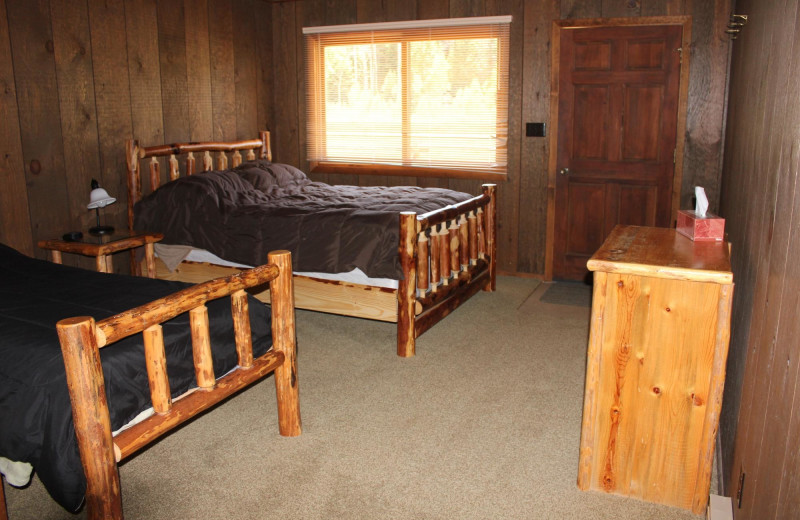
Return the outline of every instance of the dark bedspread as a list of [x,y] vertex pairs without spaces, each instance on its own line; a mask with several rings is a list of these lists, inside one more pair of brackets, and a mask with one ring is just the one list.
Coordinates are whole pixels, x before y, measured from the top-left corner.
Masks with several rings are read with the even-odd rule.
[[[85,490],[85,479],[76,442],[63,362],[55,326],[61,318],[86,315],[101,319],[180,290],[190,284],[87,271],[30,258],[0,243],[0,395],[0,456],[32,464],[40,479],[54,499],[67,509],[73,511],[80,507]],[[140,333],[100,350],[113,431],[118,429],[143,410],[151,406]],[[170,384],[174,397],[195,386],[188,314],[183,314],[163,325]],[[228,297],[208,303],[215,373],[219,377],[237,365]],[[271,342],[268,308],[251,297],[250,308],[254,355],[258,356],[267,351]]]
[[288,165],[257,161],[243,164],[233,170],[208,172],[178,179],[163,186],[135,205],[135,228],[164,234],[163,244],[187,245],[207,250],[224,259],[248,265],[258,265],[266,262],[266,255],[270,250],[285,249],[292,252],[293,270],[331,273],[348,272],[358,267],[370,277],[400,279],[402,274],[398,256],[399,211],[426,212],[469,199],[469,194],[439,188],[334,186],[309,180],[301,171]]

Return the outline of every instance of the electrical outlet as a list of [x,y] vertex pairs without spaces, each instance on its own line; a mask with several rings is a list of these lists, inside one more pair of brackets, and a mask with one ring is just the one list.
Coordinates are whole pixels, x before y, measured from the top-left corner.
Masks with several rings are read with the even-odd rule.
[[526,123],[526,136],[531,137],[542,137],[546,136],[546,123]]

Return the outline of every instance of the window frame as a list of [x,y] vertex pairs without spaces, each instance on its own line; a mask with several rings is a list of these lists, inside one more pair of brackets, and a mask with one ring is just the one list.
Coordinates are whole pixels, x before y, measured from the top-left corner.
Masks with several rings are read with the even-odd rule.
[[[303,28],[306,64],[306,120],[307,156],[310,172],[318,173],[483,179],[488,180],[506,180],[508,171],[509,95],[510,74],[509,63],[511,16],[479,17],[347,25]],[[497,98],[496,129],[497,139],[502,142],[494,149],[503,151],[501,164],[494,166],[460,168],[412,165],[406,161],[411,140],[406,88],[402,88],[402,164],[316,160],[311,157],[311,151],[314,141],[311,130],[324,127],[324,110],[315,110],[321,99],[323,106],[325,97],[324,54],[325,44],[313,40],[316,35],[333,34],[339,39],[336,43],[351,39],[353,44],[374,42],[377,32],[379,41],[400,42],[402,59],[407,60],[409,42],[426,39],[401,36],[409,29],[448,29],[461,26],[470,26],[472,33],[461,36],[450,34],[445,39],[464,39],[480,37],[480,30],[485,31],[485,37],[497,38]],[[409,69],[404,66],[401,70],[401,85],[407,85]],[[498,33],[496,26],[504,24],[506,28]]]

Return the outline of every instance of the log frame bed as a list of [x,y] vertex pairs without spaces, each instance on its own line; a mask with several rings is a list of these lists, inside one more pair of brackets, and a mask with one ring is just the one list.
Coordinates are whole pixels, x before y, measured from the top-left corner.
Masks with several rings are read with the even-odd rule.
[[[269,263],[225,278],[214,279],[96,322],[92,317],[85,316],[63,319],[56,326],[63,355],[78,446],[87,482],[85,499],[88,519],[123,519],[118,464],[168,432],[225,399],[274,372],[278,407],[279,433],[284,436],[301,435],[297,366],[291,255],[287,250],[269,253]],[[113,436],[99,349],[139,332],[143,338],[150,393],[154,414]],[[167,377],[163,332],[160,324],[186,312],[189,312],[195,375],[197,387],[173,399]],[[234,338],[238,360],[237,368],[218,379],[214,377],[206,302],[230,295]],[[272,349],[254,359],[246,289],[269,283],[273,298],[271,307]],[[2,480],[0,478],[0,518],[7,519]]]
[[[400,214],[398,254],[403,273],[397,289],[321,279],[295,274],[295,305],[299,308],[397,323],[397,355],[403,357],[415,356],[416,338],[422,334],[480,290],[494,291],[496,286],[496,184],[484,184],[482,194],[465,201],[422,214],[404,212]],[[135,203],[142,199],[142,161],[148,159],[146,169],[149,173],[149,194],[160,186],[161,157],[167,157],[169,182],[180,177],[182,162],[185,174],[190,175],[198,171],[198,160],[194,153],[200,154],[200,171],[208,171],[215,167],[220,170],[241,165],[243,151],[247,160],[262,159],[271,160],[269,131],[261,131],[257,139],[227,142],[202,142],[167,144],[143,147],[135,139],[126,142],[129,229],[133,229]],[[228,272],[234,272],[237,268],[192,263],[184,261],[175,273],[170,273],[159,261],[158,278],[198,282]],[[255,297],[269,302],[269,293],[263,292]],[[186,155],[181,162],[177,156]]]

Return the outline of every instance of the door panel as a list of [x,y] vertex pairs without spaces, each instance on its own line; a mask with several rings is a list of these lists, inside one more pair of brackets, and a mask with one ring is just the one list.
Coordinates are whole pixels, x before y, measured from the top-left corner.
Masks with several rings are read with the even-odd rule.
[[681,25],[639,26],[563,28],[560,33],[558,120],[553,276],[562,279],[583,279],[588,273],[585,263],[599,247],[616,224],[670,226],[680,73]]
[[659,144],[661,136],[660,130],[662,125],[660,109],[664,95],[663,86],[631,86],[624,89],[624,115],[622,126],[622,160],[634,161],[659,161]]
[[606,86],[590,86],[576,86],[574,96],[574,104],[575,108],[572,121],[572,134],[571,138],[574,157],[582,159],[605,159],[608,147],[606,140],[608,133],[605,125],[608,120],[609,90]]

